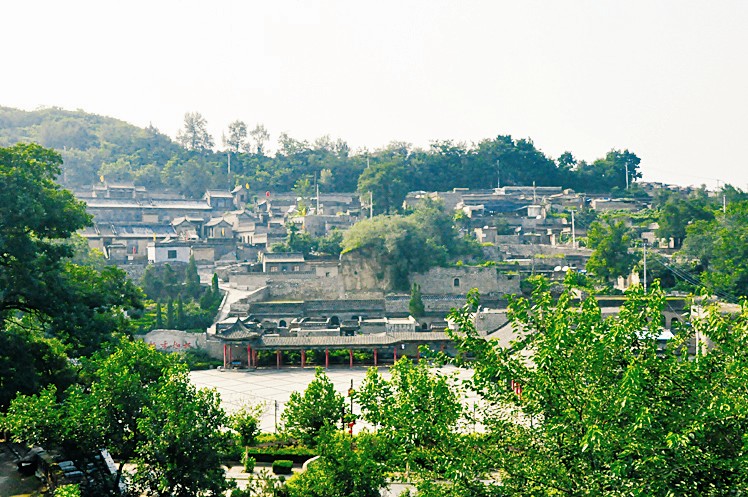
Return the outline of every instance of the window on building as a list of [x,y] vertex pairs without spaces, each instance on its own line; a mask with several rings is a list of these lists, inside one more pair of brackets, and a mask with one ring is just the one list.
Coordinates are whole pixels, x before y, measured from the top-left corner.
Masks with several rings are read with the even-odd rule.
[[176,259],[177,257],[177,250],[168,250],[167,253],[167,258],[170,259]]
[[299,272],[300,270],[300,266],[298,265],[294,265],[293,267],[293,271],[295,272]]
[[460,286],[460,282],[459,278],[455,278],[453,282],[453,286],[455,287],[459,287]]
[[270,268],[270,272],[278,272],[279,268],[276,266],[271,266]]

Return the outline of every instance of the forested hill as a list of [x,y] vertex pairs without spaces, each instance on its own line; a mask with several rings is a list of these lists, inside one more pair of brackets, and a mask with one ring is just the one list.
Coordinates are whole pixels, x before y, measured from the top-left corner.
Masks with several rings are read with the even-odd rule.
[[159,170],[173,155],[179,153],[180,147],[168,137],[151,127],[144,129],[114,118],[91,114],[81,111],[70,111],[52,107],[29,112],[0,106],[0,146],[9,146],[18,142],[34,142],[59,151],[64,158],[64,176],[60,179],[67,186],[76,186],[90,184],[97,180],[102,164],[125,160],[140,166],[156,164]]
[[107,181],[131,181],[151,189],[168,188],[192,197],[199,197],[208,188],[227,188],[248,183],[255,192],[308,190],[316,177],[322,192],[358,191],[375,197],[375,210],[381,212],[397,210],[407,192],[414,190],[446,191],[455,188],[491,188],[497,185],[558,185],[586,192],[609,192],[625,188],[627,171],[630,183],[640,177],[638,156],[627,150],[611,150],[605,157],[589,162],[578,160],[568,151],[557,158],[546,156],[531,140],[502,135],[470,145],[452,141],[435,141],[425,150],[399,141],[376,150],[352,151],[345,141],[326,136],[310,142],[281,133],[273,155],[267,153],[268,132],[261,124],[249,132],[245,123],[237,120],[229,125],[223,149],[231,150],[231,172],[228,171],[227,151],[215,152],[215,140],[207,133],[205,120],[197,113],[186,113],[184,127],[174,141],[153,127],[143,129],[113,118],[77,111],[49,108],[29,112],[0,106],[0,146],[32,141],[60,151],[64,160],[62,183],[71,188],[96,183],[102,175]]

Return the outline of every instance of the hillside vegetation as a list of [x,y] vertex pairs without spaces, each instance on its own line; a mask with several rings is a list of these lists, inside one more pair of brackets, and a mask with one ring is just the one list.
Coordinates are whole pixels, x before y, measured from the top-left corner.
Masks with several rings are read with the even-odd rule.
[[[250,131],[242,120],[231,123],[222,140],[223,151],[216,151],[216,141],[207,132],[205,119],[198,113],[186,113],[184,126],[175,141],[151,126],[144,129],[113,118],[50,107],[28,112],[0,106],[0,146],[9,146],[18,142],[35,142],[58,151],[65,161],[61,181],[65,187],[74,188],[95,183],[102,177],[107,181],[130,181],[153,189],[167,188],[191,197],[201,196],[207,188],[230,188],[238,184],[248,184],[254,192],[305,190],[316,180],[322,192],[358,192],[375,197],[374,210],[378,213],[399,211],[406,192],[416,190],[446,191],[456,187],[481,189],[513,185],[563,186],[586,192],[608,192],[621,190],[641,176],[638,170],[640,159],[628,150],[613,150],[593,162],[578,160],[568,151],[557,158],[548,157],[529,139],[502,135],[470,144],[447,140],[435,141],[427,148],[418,148],[404,142],[394,142],[375,150],[352,150],[344,140],[324,136],[310,142],[281,133],[273,154],[268,153],[269,132],[260,124]],[[227,165],[231,153],[231,172]]]

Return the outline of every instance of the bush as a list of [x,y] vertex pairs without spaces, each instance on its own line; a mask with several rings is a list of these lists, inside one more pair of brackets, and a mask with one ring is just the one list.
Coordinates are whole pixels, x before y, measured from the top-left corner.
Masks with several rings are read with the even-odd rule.
[[183,352],[182,356],[183,360],[191,371],[200,370],[212,369],[222,365],[222,361],[213,358],[204,350],[191,349]]
[[276,474],[281,475],[286,474],[284,475],[292,474],[293,461],[280,459],[273,462],[272,467],[272,471]]
[[80,497],[80,490],[78,484],[71,484],[67,485],[63,485],[57,488],[54,492],[54,497]]
[[256,460],[254,457],[250,456],[249,455],[247,451],[245,451],[242,461],[244,467],[244,471],[247,473],[252,473],[254,470],[256,464]]

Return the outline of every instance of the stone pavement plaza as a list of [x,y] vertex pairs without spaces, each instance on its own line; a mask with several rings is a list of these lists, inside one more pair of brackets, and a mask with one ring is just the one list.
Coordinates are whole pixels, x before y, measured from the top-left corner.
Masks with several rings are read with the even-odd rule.
[[[302,368],[243,370],[220,370],[216,369],[190,372],[190,378],[197,387],[215,388],[220,395],[224,409],[230,413],[246,403],[264,405],[260,426],[262,432],[274,432],[276,419],[280,423],[281,413],[292,392],[297,391],[303,392],[314,377],[315,367]],[[354,390],[360,386],[369,367],[334,367],[326,370],[327,375],[333,383],[337,391],[346,397],[346,402],[350,402],[347,395],[352,379]],[[471,372],[450,365],[435,369],[444,374],[458,373],[459,378],[468,378]],[[469,392],[463,401],[471,408],[477,400],[475,393]],[[388,367],[379,367],[379,371],[385,378],[389,379]],[[354,413],[361,414],[358,406],[354,403]],[[359,422],[355,429],[357,431],[364,426]]]

